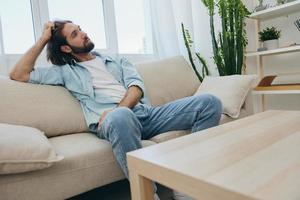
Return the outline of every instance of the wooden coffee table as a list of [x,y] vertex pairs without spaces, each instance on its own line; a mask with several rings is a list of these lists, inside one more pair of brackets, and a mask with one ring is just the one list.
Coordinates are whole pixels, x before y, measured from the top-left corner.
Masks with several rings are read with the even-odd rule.
[[132,199],[136,200],[153,199],[152,181],[154,181],[176,190],[183,192],[196,199],[211,200],[233,200],[268,199],[277,200],[300,199],[300,111],[267,111],[252,116],[172,140],[128,153],[127,157],[130,177]]

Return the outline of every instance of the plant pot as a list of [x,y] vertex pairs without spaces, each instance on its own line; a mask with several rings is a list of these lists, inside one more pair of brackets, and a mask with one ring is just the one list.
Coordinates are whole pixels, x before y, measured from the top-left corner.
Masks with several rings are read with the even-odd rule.
[[279,40],[277,39],[273,39],[275,40],[268,40],[263,42],[263,47],[267,48],[269,50],[273,49],[277,49],[279,46]]

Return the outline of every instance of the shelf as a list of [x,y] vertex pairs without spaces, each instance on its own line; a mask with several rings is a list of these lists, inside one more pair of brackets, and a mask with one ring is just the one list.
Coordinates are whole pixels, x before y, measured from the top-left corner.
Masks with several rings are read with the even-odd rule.
[[250,15],[249,17],[253,19],[265,20],[290,14],[295,12],[300,11],[300,0],[296,0],[298,1],[295,1],[281,5],[269,8],[266,9],[261,11],[256,12]]
[[276,49],[269,50],[256,52],[248,52],[244,55],[247,57],[256,56],[265,56],[277,54],[287,53],[300,51],[300,45],[294,45],[296,46],[284,47]]
[[258,85],[258,86],[253,89],[252,93],[255,94],[300,94],[300,83],[290,84],[280,84],[272,85],[273,80],[278,76],[276,75],[271,75],[263,78]]
[[300,84],[297,84],[293,85],[281,85],[265,86],[266,87],[260,86],[256,87],[252,92],[254,94],[300,94]]
[[252,94],[256,95],[269,94],[300,94],[300,90],[274,90],[276,91],[271,90],[268,90],[264,91],[252,91]]

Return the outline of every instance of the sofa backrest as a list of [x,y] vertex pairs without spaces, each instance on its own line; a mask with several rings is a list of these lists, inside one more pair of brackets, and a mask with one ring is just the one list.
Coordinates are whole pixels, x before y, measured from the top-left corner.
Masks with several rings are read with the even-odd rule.
[[145,83],[146,91],[152,105],[161,105],[168,102],[184,97],[193,95],[199,86],[200,82],[196,76],[194,72],[185,59],[181,56],[177,56],[172,58],[166,59],[159,61],[152,62],[140,64],[136,66]]
[[78,101],[64,88],[57,86],[39,85],[14,81],[4,78],[0,78],[0,122],[5,123],[28,126],[37,128],[44,132],[48,137],[73,133],[88,131],[82,111]]
[[[65,88],[59,86],[41,85],[13,81],[2,77],[0,80],[0,122],[12,124],[29,126],[37,128],[44,132],[49,137],[80,132],[84,132],[88,131],[85,121],[84,116],[79,103]],[[196,90],[200,84],[191,68],[183,57],[180,56],[169,59],[137,65],[138,70],[145,82],[148,97],[153,105],[158,105],[187,96],[192,95]]]

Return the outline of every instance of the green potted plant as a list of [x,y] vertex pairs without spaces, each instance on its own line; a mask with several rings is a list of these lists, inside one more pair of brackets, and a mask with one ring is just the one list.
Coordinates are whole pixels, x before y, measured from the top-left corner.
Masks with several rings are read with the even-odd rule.
[[185,28],[183,23],[181,23],[181,26],[183,35],[184,43],[187,49],[188,55],[188,57],[192,66],[192,67],[200,82],[202,82],[205,76],[210,74],[209,71],[208,66],[205,59],[201,56],[199,52],[197,52],[194,54],[199,61],[202,65],[202,74],[199,73],[197,69],[196,65],[194,61],[194,58],[193,53],[191,49],[193,42],[193,41],[188,30],[186,29]]
[[[213,53],[213,58],[218,70],[220,76],[223,76],[237,74],[242,74],[245,66],[245,59],[244,50],[247,44],[247,40],[245,26],[245,20],[250,14],[250,13],[241,0],[202,0],[203,3],[207,8],[209,16],[211,38]],[[187,29],[185,29],[182,23],[182,29],[185,45],[188,51],[189,59],[194,70],[198,77],[201,82],[204,76],[209,74],[209,68],[204,58],[198,53],[195,54],[197,58],[202,65],[202,76],[197,70],[194,61],[193,55],[191,50],[191,46],[193,42],[191,38]],[[221,30],[217,32],[215,29],[215,17],[216,12],[221,19]],[[263,2],[263,0],[259,0],[261,5]]]
[[264,47],[270,50],[270,49],[274,49],[278,48],[279,44],[279,39],[281,35],[281,31],[276,29],[275,27],[271,27],[271,28],[268,27],[259,32],[259,40],[263,43],[263,47]]
[[[241,74],[245,66],[244,64],[245,58],[244,54],[244,50],[247,44],[247,39],[245,27],[245,20],[249,15],[250,13],[241,0],[202,0],[203,4],[207,7],[209,16],[210,24],[210,29],[213,51],[213,58],[216,64],[220,76],[230,75],[237,74]],[[216,11],[220,17],[221,21],[221,28],[220,32],[216,32],[215,27],[215,15]]]

